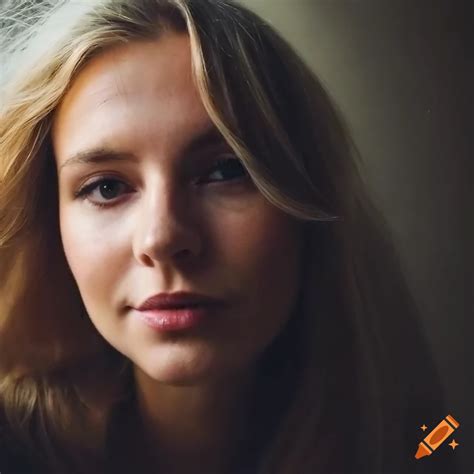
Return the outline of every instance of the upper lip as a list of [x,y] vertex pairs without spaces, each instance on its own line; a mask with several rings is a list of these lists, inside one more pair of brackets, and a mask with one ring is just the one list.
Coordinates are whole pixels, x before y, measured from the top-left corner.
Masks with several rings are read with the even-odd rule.
[[214,298],[204,295],[188,292],[180,291],[182,292],[166,293],[161,293],[148,298],[139,306],[135,309],[142,311],[157,309],[165,309],[203,305],[211,305],[220,303],[220,301]]

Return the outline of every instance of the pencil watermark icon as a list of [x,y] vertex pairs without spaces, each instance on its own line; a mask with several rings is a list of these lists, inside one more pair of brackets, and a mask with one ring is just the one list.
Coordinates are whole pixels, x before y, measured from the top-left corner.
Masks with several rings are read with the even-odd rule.
[[[415,456],[416,459],[431,455],[460,425],[451,415],[447,415],[419,444]],[[453,450],[454,450],[459,444],[454,440],[450,444]],[[423,431],[428,428],[424,425],[421,427]]]

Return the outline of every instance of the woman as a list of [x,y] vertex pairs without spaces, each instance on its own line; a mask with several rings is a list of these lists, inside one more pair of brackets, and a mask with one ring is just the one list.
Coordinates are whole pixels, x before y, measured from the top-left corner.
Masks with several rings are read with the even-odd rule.
[[[2,426],[0,468],[2,472],[330,473],[453,472],[448,453],[419,462],[413,456],[422,437],[418,427],[446,417],[442,389],[430,356],[385,223],[368,196],[356,162],[357,153],[326,91],[284,40],[262,20],[238,4],[225,0],[98,0],[80,2],[64,1],[15,8],[2,40],[10,68],[4,75],[0,114],[0,313]],[[199,293],[186,299],[181,292]]]

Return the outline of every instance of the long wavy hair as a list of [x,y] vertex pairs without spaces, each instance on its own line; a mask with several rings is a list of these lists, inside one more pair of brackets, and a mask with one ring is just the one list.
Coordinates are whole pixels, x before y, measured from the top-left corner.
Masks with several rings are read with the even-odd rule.
[[132,392],[131,363],[100,336],[88,318],[63,252],[59,230],[57,180],[50,134],[53,114],[76,76],[91,58],[107,48],[128,42],[157,39],[166,31],[182,32],[190,37],[194,81],[209,117],[242,161],[258,189],[268,201],[305,225],[305,255],[304,276],[298,304],[281,334],[275,339],[262,358],[254,416],[255,427],[264,426],[258,454],[258,474],[353,472],[407,472],[417,444],[415,431],[423,422],[445,416],[443,388],[421,329],[417,306],[407,286],[388,224],[370,197],[357,150],[330,94],[284,39],[260,17],[231,0],[45,0],[36,3],[23,0],[3,12],[0,48],[3,66],[0,87],[0,404],[18,442],[55,472],[88,472],[106,456],[107,430],[113,407]]

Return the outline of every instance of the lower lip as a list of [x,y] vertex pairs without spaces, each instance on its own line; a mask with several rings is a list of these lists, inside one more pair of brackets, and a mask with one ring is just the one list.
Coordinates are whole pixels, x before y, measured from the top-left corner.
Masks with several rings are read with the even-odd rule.
[[160,331],[175,331],[187,329],[195,327],[203,323],[203,322],[211,313],[214,307],[208,306],[202,306],[198,307],[194,307],[175,309],[160,309],[141,311],[137,311],[137,315],[145,324],[154,329]]

